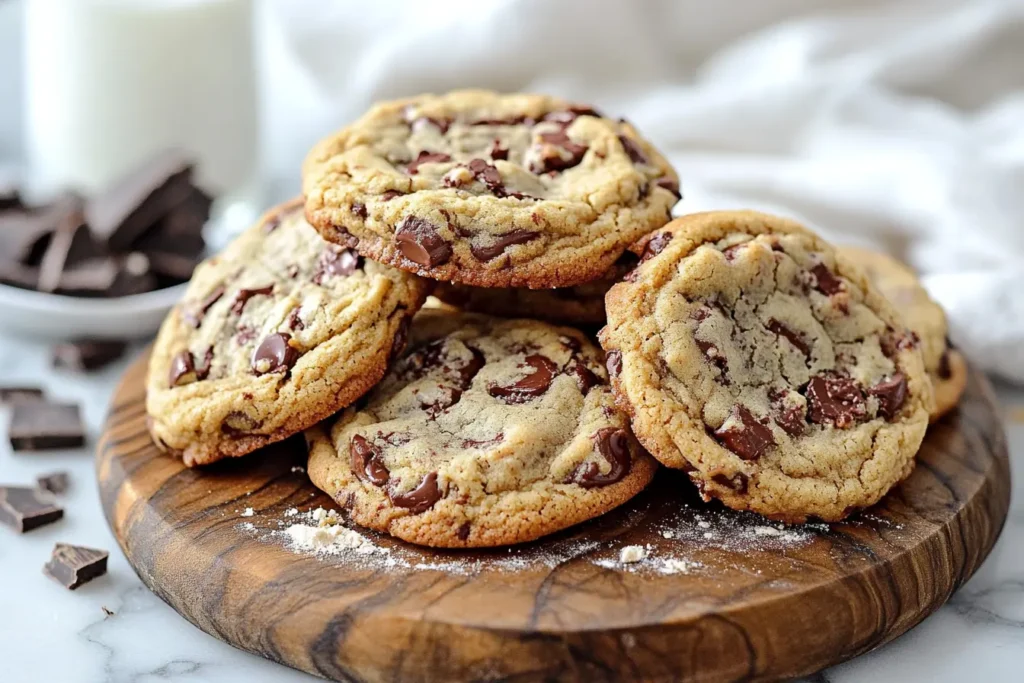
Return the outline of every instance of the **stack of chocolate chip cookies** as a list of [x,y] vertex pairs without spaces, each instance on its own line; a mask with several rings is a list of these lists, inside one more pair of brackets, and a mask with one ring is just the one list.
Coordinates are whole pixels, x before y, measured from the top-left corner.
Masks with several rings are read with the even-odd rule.
[[[303,199],[279,207],[196,271],[185,299],[164,322],[151,359],[147,405],[154,440],[193,466],[247,453],[304,430],[309,450],[309,476],[360,524],[412,542],[441,547],[495,546],[531,540],[607,512],[644,489],[660,464],[686,470],[703,495],[783,521],[836,520],[873,503],[909,472],[943,385],[954,406],[966,372],[962,359],[945,348],[945,317],[906,270],[875,255],[840,252],[797,224],[753,212],[706,213],[670,220],[679,195],[678,177],[664,158],[626,122],[606,118],[591,108],[550,97],[465,91],[380,104],[311,150],[303,169]],[[431,291],[446,303],[421,308]]]

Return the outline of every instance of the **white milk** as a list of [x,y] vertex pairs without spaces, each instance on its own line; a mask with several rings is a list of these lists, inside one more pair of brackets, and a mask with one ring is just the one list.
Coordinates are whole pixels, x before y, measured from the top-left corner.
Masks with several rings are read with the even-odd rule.
[[25,10],[26,76],[26,125],[29,168],[34,188],[42,193],[69,186],[88,192],[101,189],[154,152],[169,147],[183,147],[196,157],[199,184],[222,197],[241,198],[254,191],[258,168],[258,142],[257,99],[252,36],[253,0],[27,0]]

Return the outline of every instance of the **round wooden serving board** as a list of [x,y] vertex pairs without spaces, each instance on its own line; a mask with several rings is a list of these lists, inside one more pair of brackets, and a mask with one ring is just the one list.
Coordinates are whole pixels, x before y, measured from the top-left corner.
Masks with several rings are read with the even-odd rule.
[[[845,523],[780,530],[755,517],[700,503],[677,473],[663,471],[648,490],[616,512],[528,546],[485,552],[431,551],[367,532],[374,553],[318,557],[289,550],[280,529],[295,520],[286,510],[334,506],[305,477],[305,444],[296,438],[242,459],[192,471],[156,450],[145,427],[143,356],[129,369],[114,397],[98,453],[97,470],[105,513],[125,554],[145,584],[197,627],[241,649],[337,681],[690,681],[767,680],[808,674],[876,647],[900,635],[939,607],[979,566],[995,542],[1008,512],[1010,482],[1005,438],[990,387],[981,375],[974,372],[959,410],[931,428],[913,475],[877,506]],[[634,544],[647,547],[645,561],[622,566],[618,550]]]

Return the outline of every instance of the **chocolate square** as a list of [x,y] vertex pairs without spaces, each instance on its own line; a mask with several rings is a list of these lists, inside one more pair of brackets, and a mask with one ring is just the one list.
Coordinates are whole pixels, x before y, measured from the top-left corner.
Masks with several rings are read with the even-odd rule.
[[63,403],[34,402],[32,403],[14,403],[9,428],[9,440],[14,451],[30,451],[66,448],[77,448],[84,445],[85,433],[78,405]]
[[63,494],[67,491],[69,484],[69,474],[65,471],[59,471],[37,477],[36,482],[38,489],[43,490],[55,495]]
[[2,486],[0,490],[0,523],[11,528],[20,533],[24,533],[58,520],[63,517],[63,510],[53,499],[50,495],[38,489],[18,486]]
[[50,560],[44,567],[44,573],[62,584],[69,589],[73,590],[107,572],[107,562],[109,555],[107,551],[59,543],[55,546]]

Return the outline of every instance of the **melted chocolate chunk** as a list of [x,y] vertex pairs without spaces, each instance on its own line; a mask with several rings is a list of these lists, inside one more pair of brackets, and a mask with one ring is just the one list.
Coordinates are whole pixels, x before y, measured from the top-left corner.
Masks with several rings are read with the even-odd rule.
[[250,433],[259,428],[262,423],[243,412],[239,411],[232,411],[225,416],[221,424],[220,429],[222,433],[234,437],[242,436]]
[[738,472],[731,478],[722,473],[715,474],[710,478],[715,483],[733,490],[741,494],[747,492],[749,478],[743,472]]
[[574,357],[568,363],[564,373],[574,378],[581,392],[586,395],[591,388],[601,383],[597,375],[593,372],[578,358]]
[[890,421],[897,416],[906,399],[908,389],[906,377],[898,371],[890,378],[882,381],[868,389],[869,394],[876,397],[878,401],[878,413],[885,418]]
[[637,143],[625,135],[619,135],[619,140],[627,154],[633,163],[646,165],[650,162]]
[[618,377],[622,369],[622,363],[621,352],[612,350],[608,352],[606,356],[606,367],[610,377],[614,378]]
[[772,417],[776,424],[792,437],[798,437],[806,431],[806,417],[804,408],[800,405],[793,405],[786,402],[787,391],[773,391],[771,395]]
[[471,523],[467,521],[460,525],[456,533],[458,539],[462,541],[466,541],[470,535],[471,527]]
[[489,261],[504,253],[509,246],[526,243],[538,238],[541,233],[517,230],[496,237],[494,242],[488,246],[479,246],[471,243],[471,253],[479,260],[483,262]]
[[727,358],[718,348],[715,344],[701,339],[695,339],[697,345],[700,350],[708,362],[720,370],[720,377],[723,381],[727,381],[726,373],[728,372],[728,362]]
[[404,349],[408,338],[408,331],[410,324],[409,316],[403,316],[396,331],[388,357],[392,360],[398,356]]
[[678,181],[666,176],[655,180],[655,185],[668,190],[674,194],[678,200],[682,198],[682,195]]
[[290,345],[291,337],[288,333],[273,333],[266,337],[255,350],[251,362],[252,371],[257,375],[262,375],[270,373],[287,373],[294,365],[300,355],[299,351]]
[[564,131],[551,133],[543,133],[539,135],[540,159],[530,163],[530,171],[535,174],[550,172],[558,172],[579,165],[589,147],[573,142]]
[[437,483],[437,472],[428,473],[416,488],[403,494],[389,494],[392,503],[399,507],[409,509],[412,514],[419,514],[431,508],[441,497],[441,492]]
[[491,160],[507,160],[508,158],[509,151],[508,147],[502,144],[500,140],[496,138],[493,142],[490,152]]
[[832,372],[826,372],[812,378],[807,385],[805,392],[809,408],[809,420],[817,424],[833,423],[837,428],[847,429],[866,416],[866,410],[864,396],[860,387],[849,377]]
[[822,262],[813,267],[810,271],[814,277],[815,281],[815,287],[824,294],[830,296],[844,290],[844,286],[841,280],[837,278]]
[[673,238],[672,232],[658,232],[646,244],[640,258],[640,263],[647,261],[660,253],[669,245]]
[[434,419],[444,411],[459,401],[463,393],[461,390],[445,386],[438,386],[440,396],[431,401],[425,401],[421,395],[419,398],[421,407],[427,414],[430,419]]
[[583,488],[592,488],[605,486],[613,484],[623,479],[629,471],[631,466],[631,457],[629,449],[629,439],[625,430],[612,427],[608,427],[599,430],[592,437],[601,455],[611,466],[607,473],[602,474],[596,462],[582,464],[577,468],[572,477],[573,481]]
[[241,315],[247,302],[253,297],[259,295],[268,296],[273,293],[274,285],[272,284],[266,286],[252,289],[243,288],[238,291],[231,305],[230,311],[236,315]]
[[107,573],[107,564],[109,553],[103,550],[65,544],[57,543],[52,553],[51,558],[44,567],[44,573],[69,589],[74,590],[86,583]]
[[749,410],[744,406],[737,404],[733,408],[729,418],[724,424],[713,433],[716,439],[726,448],[745,460],[755,460],[759,458],[771,447],[775,445],[774,437],[770,429],[759,422]]
[[367,481],[378,487],[382,487],[388,483],[390,477],[390,473],[382,460],[382,452],[361,435],[354,435],[350,442],[350,453],[351,467],[357,478]]
[[458,380],[460,387],[464,390],[470,387],[474,378],[480,370],[485,364],[485,359],[482,353],[477,349],[472,347],[468,347],[471,352],[471,358],[460,366],[451,368],[458,374]]
[[0,486],[0,523],[19,533],[24,533],[59,520],[63,517],[63,510],[50,495],[46,494],[35,488],[15,486]]
[[313,282],[318,285],[322,285],[324,281],[332,277],[350,275],[363,266],[362,258],[357,254],[347,249],[343,249],[333,245],[326,245],[319,258],[313,278]]
[[175,355],[171,362],[169,371],[168,382],[170,387],[180,386],[194,382],[198,380],[194,360],[192,355],[188,350],[184,350]]
[[532,126],[537,122],[532,118],[522,115],[499,119],[479,119],[474,121],[469,125],[492,126],[500,126],[521,125]]
[[452,254],[452,246],[441,237],[436,226],[426,220],[413,216],[407,216],[398,226],[395,237],[399,249],[405,258],[419,265],[427,267],[435,267],[447,263]]
[[890,328],[881,337],[879,341],[880,347],[884,355],[891,359],[895,358],[900,352],[909,350],[915,348],[919,343],[919,338],[914,332],[904,333],[898,333],[894,330]]
[[351,206],[351,210],[352,214],[364,220],[368,217],[368,212],[365,204],[359,203],[353,203]]
[[192,327],[197,328],[199,327],[206,314],[209,310],[225,293],[225,288],[223,285],[216,288],[200,303],[196,309],[184,312],[183,317]]
[[435,153],[424,150],[420,151],[416,159],[408,163],[406,168],[409,175],[414,175],[418,173],[419,166],[428,163],[441,163],[451,161],[451,157],[447,154],[443,153]]
[[382,201],[389,201],[394,198],[400,196],[404,196],[405,193],[395,190],[387,190],[380,195]]
[[810,353],[811,349],[802,335],[795,331],[776,319],[772,318],[768,323],[767,328],[775,334],[785,338],[806,357],[810,358]]
[[287,318],[286,325],[292,330],[304,330],[305,325],[300,316],[301,312],[300,306],[292,309]]
[[488,387],[488,393],[493,397],[498,398],[509,404],[520,404],[542,395],[547,391],[558,371],[558,367],[547,357],[537,354],[531,354],[524,359],[525,365],[531,368],[534,372],[507,386],[493,384]]

